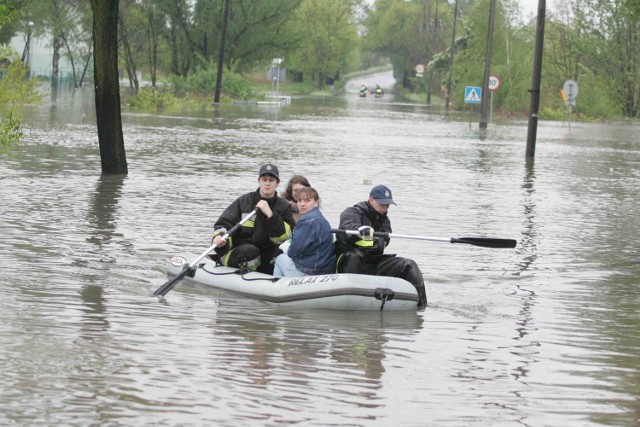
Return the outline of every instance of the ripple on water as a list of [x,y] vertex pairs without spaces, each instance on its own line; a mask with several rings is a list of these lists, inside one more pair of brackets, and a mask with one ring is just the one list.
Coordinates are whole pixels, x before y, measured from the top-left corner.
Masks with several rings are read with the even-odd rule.
[[[37,113],[22,146],[0,154],[0,264],[3,268],[0,304],[0,373],[6,385],[0,393],[0,424],[219,424],[399,425],[421,423],[439,425],[498,424],[561,425],[633,424],[639,362],[637,266],[634,256],[638,231],[637,125],[575,124],[570,131],[556,123],[540,123],[536,165],[524,165],[525,125],[519,122],[494,124],[483,136],[462,117],[450,120],[389,99],[376,103],[300,100],[298,107],[285,110],[245,109],[212,117],[125,116],[125,136],[130,174],[126,177],[99,177],[100,162],[94,124],[50,124]],[[398,204],[390,209],[394,234],[440,237],[503,237],[519,241],[515,250],[393,238],[388,251],[415,259],[424,273],[430,306],[422,313],[342,313],[283,310],[183,282],[162,302],[148,296],[165,281],[164,261],[176,252],[198,254],[210,244],[211,225],[236,195],[257,188],[256,167],[265,160],[278,162],[284,182],[294,173],[306,175],[321,194],[323,213],[335,227],[343,208],[365,199],[372,184],[389,184]]]

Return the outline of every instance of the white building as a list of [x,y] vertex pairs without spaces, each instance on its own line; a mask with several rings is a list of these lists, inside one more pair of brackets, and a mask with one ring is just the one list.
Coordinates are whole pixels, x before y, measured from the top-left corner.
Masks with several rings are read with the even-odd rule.
[[[30,76],[51,79],[52,74],[53,54],[52,41],[45,37],[36,37],[32,35],[29,41],[29,49],[25,50],[28,38],[27,34],[18,34],[11,39],[9,46],[17,52],[20,58],[26,53],[25,63],[30,65]],[[64,55],[64,48],[60,50],[59,71],[59,80],[72,79],[73,72],[70,61]],[[82,73],[83,63],[76,65],[76,72],[78,75]]]

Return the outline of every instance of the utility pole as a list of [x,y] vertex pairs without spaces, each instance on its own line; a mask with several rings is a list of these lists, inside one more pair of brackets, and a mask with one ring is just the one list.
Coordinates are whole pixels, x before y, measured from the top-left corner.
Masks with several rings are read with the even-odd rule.
[[538,0],[538,13],[536,23],[536,37],[533,68],[532,79],[530,106],[527,137],[526,156],[526,160],[533,160],[535,153],[539,105],[541,77],[545,21],[546,7],[546,0]]
[[454,8],[453,19],[452,38],[451,42],[449,64],[449,68],[447,84],[447,90],[445,98],[445,112],[448,116],[451,94],[451,90],[452,72],[455,50],[455,46],[456,26],[458,10],[458,0],[455,0],[455,4]]
[[219,54],[217,72],[216,84],[215,88],[214,101],[214,105],[218,105],[220,101],[220,96],[222,76],[223,71],[225,43],[226,39],[227,25],[230,3],[231,0],[225,0],[223,10],[223,19],[221,33],[221,38]]
[[[434,0],[435,6],[434,16],[433,21],[433,25],[431,29],[431,49],[432,51],[436,49],[436,34],[438,27],[439,23],[438,16],[438,0]],[[431,104],[431,99],[432,95],[433,85],[434,72],[433,67],[430,67],[427,97],[426,103],[428,108]],[[430,58],[433,59],[433,54]]]
[[489,22],[488,29],[486,50],[484,76],[482,86],[481,111],[481,117],[479,125],[480,129],[486,129],[488,125],[488,95],[489,91],[488,88],[492,51],[492,43],[495,12],[495,0],[491,0],[490,3]]

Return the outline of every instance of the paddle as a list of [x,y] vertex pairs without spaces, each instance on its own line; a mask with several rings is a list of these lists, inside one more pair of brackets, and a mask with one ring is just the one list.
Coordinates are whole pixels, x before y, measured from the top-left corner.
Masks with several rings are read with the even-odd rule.
[[[165,283],[152,294],[154,296],[164,296],[180,282],[185,276],[190,275],[192,278],[197,269],[194,268],[199,261],[206,256],[218,246],[213,244],[197,258],[190,263],[185,265],[180,273],[175,277]],[[221,237],[226,240],[229,236],[239,228],[249,219],[258,212],[258,207],[248,214],[237,224],[230,229],[227,233]]]
[[[429,237],[394,234],[386,232],[375,232],[372,234],[376,237],[393,238],[391,237],[400,238],[443,242],[454,243],[460,243],[483,247],[496,248],[516,248],[516,240],[510,239],[488,238],[473,237],[451,238],[443,238]],[[330,232],[353,235],[359,235],[358,230],[332,229]]]

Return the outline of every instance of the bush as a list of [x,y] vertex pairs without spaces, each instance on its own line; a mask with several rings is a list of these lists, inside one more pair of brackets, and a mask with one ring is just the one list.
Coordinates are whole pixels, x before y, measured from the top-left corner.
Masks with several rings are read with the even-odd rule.
[[564,107],[552,108],[554,107],[547,107],[539,110],[539,118],[543,120],[564,121],[568,118],[568,110]]
[[37,91],[38,81],[26,78],[27,69],[23,65],[15,51],[0,45],[0,116],[0,142],[4,145],[10,142],[16,142],[22,137],[23,133],[21,130],[21,120],[13,112],[15,106],[37,101],[41,98]]
[[13,115],[13,111],[9,111],[9,112],[6,116],[5,120],[0,121],[0,145],[5,146],[11,143],[18,142],[23,135],[21,128],[21,120]]
[[136,110],[153,110],[164,109],[175,105],[179,103],[176,97],[171,93],[165,90],[152,87],[143,87],[139,89],[138,94],[126,97],[125,102],[126,107]]
[[[201,68],[185,79],[178,76],[174,76],[169,80],[174,87],[175,93],[181,96],[191,93],[214,93],[217,76],[217,65],[212,63],[205,68]],[[228,70],[224,70],[222,77],[221,97],[223,102],[230,102],[234,99],[247,100],[265,97],[263,94],[252,89],[252,83],[241,75],[232,72]]]

